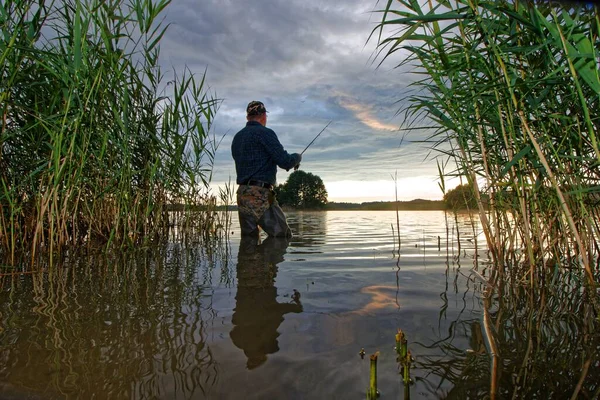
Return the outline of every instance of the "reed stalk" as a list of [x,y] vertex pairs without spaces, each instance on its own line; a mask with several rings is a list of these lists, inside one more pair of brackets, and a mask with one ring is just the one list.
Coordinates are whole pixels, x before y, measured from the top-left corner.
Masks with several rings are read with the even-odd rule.
[[394,176],[395,192],[395,202],[396,220],[398,236],[398,254],[400,257],[401,245],[400,227],[399,214],[399,205],[398,201],[397,184],[397,171],[396,171]]
[[498,352],[495,340],[492,334],[491,319],[489,311],[490,305],[490,297],[494,291],[489,287],[485,294],[484,307],[484,315],[483,319],[485,336],[490,349],[491,364],[492,364],[490,375],[490,399],[493,400],[496,398],[498,385]]
[[399,328],[395,336],[396,344],[395,349],[397,353],[398,357],[398,361],[401,362],[406,359],[407,351],[407,340],[404,332],[400,329]]
[[406,354],[405,360],[403,364],[403,379],[405,387],[409,385],[411,381],[410,374],[410,370],[412,362],[412,356],[409,350],[408,350]]
[[367,400],[375,400],[378,398],[379,394],[377,387],[377,363],[379,352],[376,352],[370,356],[370,366],[369,383],[369,387],[367,391]]
[[[408,346],[406,336],[402,330],[399,328],[395,336],[396,344],[395,348],[397,355],[397,360],[400,364],[400,373],[403,377],[404,385],[406,389],[411,383],[410,372],[412,361],[412,356],[410,350],[408,350]],[[410,392],[405,389],[405,394]]]

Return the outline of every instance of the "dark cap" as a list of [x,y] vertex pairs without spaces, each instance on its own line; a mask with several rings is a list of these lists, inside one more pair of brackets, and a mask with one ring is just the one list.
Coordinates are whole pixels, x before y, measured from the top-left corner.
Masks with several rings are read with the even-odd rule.
[[247,109],[247,114],[248,116],[259,115],[266,113],[267,111],[263,103],[259,101],[252,101],[248,104]]

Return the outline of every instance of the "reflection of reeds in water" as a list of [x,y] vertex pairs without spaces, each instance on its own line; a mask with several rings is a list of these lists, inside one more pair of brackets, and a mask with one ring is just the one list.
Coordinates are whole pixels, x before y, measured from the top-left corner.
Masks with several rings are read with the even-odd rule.
[[[485,320],[458,320],[453,323],[449,335],[432,344],[420,344],[443,351],[443,356],[421,356],[416,363],[416,368],[428,371],[437,379],[424,379],[423,384],[433,393],[437,393],[436,380],[451,382],[454,386],[443,398],[483,398],[492,397],[492,381],[497,398],[580,398],[596,398],[600,393],[600,370],[589,367],[597,364],[600,359],[600,338],[598,334],[598,322],[587,292],[578,289],[579,282],[570,274],[560,273],[544,286],[539,296],[523,285],[503,285],[483,307],[488,307],[494,348],[490,346],[485,327]],[[470,332],[471,341],[469,350],[454,344],[457,335],[463,332]],[[497,353],[498,363],[494,371],[492,360],[493,352]]]
[[[10,294],[5,291],[0,306],[4,331],[0,333],[1,343],[5,344],[0,350],[0,380],[32,392],[44,393],[50,398],[74,397],[90,399],[93,395],[111,399],[128,398],[151,398],[157,396],[192,398],[208,392],[217,378],[218,367],[207,344],[205,328],[216,315],[210,304],[210,297],[204,296],[210,274],[204,271],[218,266],[218,260],[206,260],[203,252],[170,244],[151,251],[141,251],[125,255],[104,256],[100,254],[86,258],[85,262],[92,260],[92,265],[65,264],[50,274],[35,274],[33,281],[26,279],[15,280]],[[22,314],[27,306],[18,303],[31,300],[31,315]],[[30,300],[30,290],[35,296]]]

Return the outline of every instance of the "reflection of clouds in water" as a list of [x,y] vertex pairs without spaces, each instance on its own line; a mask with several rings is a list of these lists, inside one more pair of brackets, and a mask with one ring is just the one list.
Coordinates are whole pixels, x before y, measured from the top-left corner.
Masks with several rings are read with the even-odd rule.
[[277,264],[284,260],[284,255],[289,244],[289,239],[270,237],[260,244],[259,239],[250,237],[242,237],[239,248],[237,270],[238,286],[236,296],[236,305],[232,318],[233,327],[230,336],[234,345],[243,350],[248,359],[247,368],[252,369],[262,365],[267,359],[267,354],[272,354],[279,351],[278,340],[279,334],[277,330],[284,319],[285,314],[291,312],[298,313],[303,311],[299,299],[299,293],[292,297],[292,301],[288,303],[277,303],[277,289],[274,285],[277,272]]
[[368,286],[361,289],[361,293],[371,295],[371,301],[361,308],[351,312],[358,314],[366,314],[378,310],[389,308],[400,308],[396,298],[397,286],[372,285],[374,286]]
[[396,293],[397,287],[393,286],[379,285],[374,285],[361,288],[360,293],[372,295],[369,303],[358,309],[338,314],[333,314],[323,322],[324,326],[323,332],[327,332],[333,346],[343,346],[348,345],[358,340],[356,332],[362,330],[356,325],[362,323],[360,318],[379,310],[388,309],[395,309],[399,308],[396,298]]

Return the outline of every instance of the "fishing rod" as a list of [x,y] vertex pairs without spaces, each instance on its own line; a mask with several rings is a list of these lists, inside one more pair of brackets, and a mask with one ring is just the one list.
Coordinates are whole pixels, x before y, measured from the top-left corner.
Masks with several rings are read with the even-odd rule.
[[[314,142],[325,130],[331,123],[332,121],[331,119],[327,124],[313,139],[305,148],[300,154],[302,156],[304,153]],[[298,164],[294,167],[294,171],[298,170],[300,164]],[[289,171],[289,169],[285,170],[288,171]]]
[[313,139],[300,154],[303,155],[303,154],[314,142],[325,130],[330,124],[332,121],[331,119],[327,124]]

